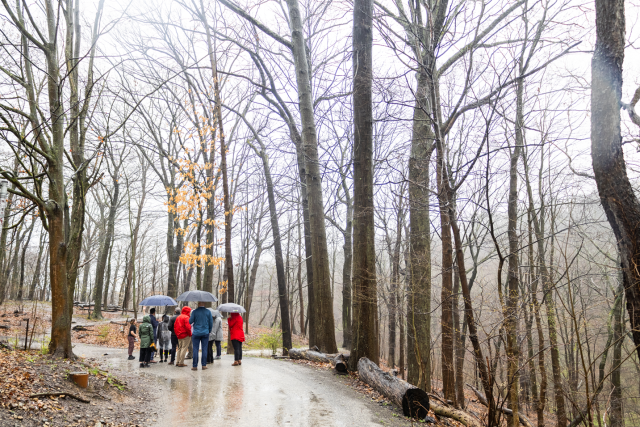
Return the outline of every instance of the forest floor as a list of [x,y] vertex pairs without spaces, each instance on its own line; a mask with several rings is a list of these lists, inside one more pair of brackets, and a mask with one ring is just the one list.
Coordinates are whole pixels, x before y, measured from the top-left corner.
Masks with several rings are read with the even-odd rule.
[[[114,369],[106,370],[100,368],[93,358],[80,358],[74,361],[70,360],[53,359],[36,350],[27,351],[8,349],[3,346],[0,350],[0,426],[91,426],[131,426],[154,425],[157,420],[157,410],[154,398],[149,394],[150,382],[148,378]],[[81,388],[70,380],[71,372],[86,372],[90,373],[88,388]],[[59,396],[31,397],[39,393],[63,393]],[[77,400],[70,395],[85,399],[88,403]]]

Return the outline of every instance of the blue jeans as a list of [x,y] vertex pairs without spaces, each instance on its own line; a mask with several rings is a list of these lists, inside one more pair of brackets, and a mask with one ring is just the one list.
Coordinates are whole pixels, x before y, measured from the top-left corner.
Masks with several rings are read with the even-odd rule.
[[207,358],[208,345],[208,341],[209,335],[204,335],[202,336],[192,336],[193,352],[193,367],[197,369],[198,363],[198,358],[200,346],[202,347],[201,365],[202,367],[206,366]]

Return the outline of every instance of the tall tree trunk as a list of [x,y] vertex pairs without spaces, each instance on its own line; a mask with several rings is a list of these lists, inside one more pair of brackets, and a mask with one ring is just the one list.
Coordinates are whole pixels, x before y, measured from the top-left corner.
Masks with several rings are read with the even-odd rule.
[[302,283],[302,241],[300,227],[300,214],[298,209],[298,213],[297,217],[298,221],[297,227],[298,233],[298,261],[297,278],[298,288],[299,304],[300,312],[299,316],[300,326],[300,334],[304,336],[306,333],[305,327],[304,304],[304,299]]
[[24,279],[24,272],[25,264],[26,252],[28,248],[35,224],[35,221],[32,221],[26,241],[23,245],[21,257],[20,262],[20,269],[19,284],[17,294],[17,300],[20,301],[23,299]]
[[[112,176],[112,182],[113,188],[107,221],[106,232],[99,252],[96,270],[94,300],[94,309],[91,317],[95,319],[102,319],[101,306],[104,300],[106,303],[106,292],[103,298],[103,290],[105,286],[105,271],[110,254],[110,250],[114,234],[115,226],[115,219],[117,211],[117,207],[119,202],[119,169],[116,169]],[[106,287],[108,291],[108,281]],[[144,193],[143,198],[144,201]]]
[[342,292],[342,315],[343,337],[343,343],[342,347],[346,349],[351,349],[352,339],[352,276],[353,246],[352,242],[353,236],[353,205],[346,181],[346,177],[342,176],[342,186],[345,193],[345,197],[347,205],[346,220],[345,228],[343,234],[344,241],[343,250],[344,256],[342,276],[343,291]]
[[429,206],[429,168],[432,149],[433,134],[427,113],[430,109],[427,93],[428,89],[426,72],[421,69],[417,75],[416,99],[413,114],[413,123],[409,169],[409,206],[410,228],[409,241],[410,247],[409,278],[407,296],[407,336],[408,382],[428,392],[431,390],[431,252]]
[[366,357],[375,363],[379,364],[379,352],[377,307],[377,289],[375,251],[374,200],[373,191],[373,124],[372,101],[372,53],[373,39],[372,30],[373,4],[372,0],[354,0],[353,44],[353,66],[354,72],[353,85],[354,137],[353,149],[354,199],[353,215],[354,245],[357,249],[354,253],[353,262],[353,322],[352,326],[353,338],[349,363],[351,370],[356,371],[358,360],[362,357]]
[[516,92],[515,146],[511,152],[510,167],[510,175],[508,201],[508,227],[507,231],[509,244],[508,265],[507,296],[505,327],[507,338],[506,348],[508,368],[509,405],[513,413],[509,420],[510,426],[515,427],[519,426],[518,410],[519,402],[519,349],[517,337],[518,328],[519,272],[519,241],[517,231],[518,212],[517,208],[518,200],[518,164],[523,144],[523,128],[524,124],[523,105],[523,93],[524,83],[522,79],[517,81]]
[[[31,284],[29,290],[28,299],[33,301],[35,297],[35,291],[40,280],[42,260],[42,255],[44,251],[44,241],[45,233],[42,233],[40,239],[38,255],[34,272],[32,277]],[[0,269],[1,272],[1,266]]]
[[402,239],[402,231],[404,218],[403,203],[403,195],[401,191],[398,197],[397,226],[396,229],[396,241],[393,249],[392,258],[391,291],[389,297],[390,302],[389,307],[389,352],[388,361],[391,368],[395,367],[396,359],[396,342],[397,338],[396,333],[399,314],[398,311],[401,306],[398,303],[398,299],[400,284],[400,254]]
[[283,341],[283,354],[287,356],[288,350],[292,348],[291,323],[290,318],[288,296],[286,284],[281,238],[278,220],[273,184],[267,154],[263,145],[259,154],[262,160],[266,184],[270,214],[270,218],[274,247],[276,268],[277,282],[279,297],[282,335]]
[[622,144],[620,116],[622,81],[622,68],[624,59],[625,39],[625,12],[623,0],[596,0],[596,44],[592,62],[591,121],[591,138],[592,164],[600,198],[609,223],[615,235],[620,256],[632,335],[637,352],[640,358],[640,272],[636,267],[640,262],[640,240],[637,236],[637,228],[640,223],[640,204],[627,175]]
[[[6,202],[1,224],[2,228],[0,232],[0,304],[4,303],[6,289],[6,285],[8,280],[8,274],[4,274],[7,272],[11,257],[6,256],[8,252],[6,249],[8,233],[9,233],[8,222],[10,218],[13,198],[14,197],[13,193],[9,193]],[[17,171],[18,163],[16,158],[14,165],[14,173]],[[12,189],[15,189],[15,185],[12,185]],[[6,262],[7,266],[4,266]]]
[[611,400],[610,427],[624,427],[625,423],[624,414],[624,402],[622,394],[621,374],[622,354],[622,349],[625,337],[624,325],[625,323],[622,300],[624,300],[623,277],[620,277],[618,288],[616,295],[616,299],[620,298],[620,302],[614,305],[613,322],[613,350],[611,380],[612,389],[611,392]]
[[450,186],[444,180],[446,176],[443,169],[446,168],[446,154],[443,149],[437,151],[438,165],[442,165],[437,168],[438,194],[441,228],[442,253],[441,278],[441,317],[442,349],[441,356],[443,391],[445,399],[453,402],[453,406],[457,407],[457,397],[455,389],[455,368],[454,345],[453,312],[452,307],[453,301],[452,297],[453,287],[453,250],[451,238],[451,231],[449,209],[449,203],[453,203],[454,197],[449,198],[446,192]]
[[[556,406],[556,411],[557,427],[565,427],[567,420],[564,399],[564,391],[562,385],[560,359],[557,338],[557,327],[555,302],[553,298],[554,289],[546,264],[544,243],[545,241],[540,223],[536,212],[533,207],[533,196],[530,184],[528,180],[528,167],[525,173],[529,203],[529,211],[531,212],[538,249],[538,259],[540,271],[540,280],[542,284],[543,298],[546,308],[548,332],[551,351],[552,373]],[[542,378],[544,382],[541,386],[539,406],[539,414],[542,413],[540,405],[544,405],[545,399],[546,375],[541,371]],[[540,348],[540,354],[543,354],[542,347],[543,338],[540,321],[538,323],[538,337]],[[542,365],[544,359],[540,359],[541,370],[544,369]],[[538,308],[535,313],[539,313]],[[536,320],[539,320],[537,315]]]
[[[103,286],[104,286],[103,291],[103,300],[102,304],[106,307],[108,304],[109,291],[111,280],[111,262],[113,251],[113,242],[114,240],[112,235],[111,241],[109,245],[109,250],[105,275]],[[111,301],[113,301],[113,296],[115,289],[115,285],[112,289],[111,294],[112,296]],[[117,277],[117,272],[114,280],[114,284],[116,283]],[[118,270],[119,260],[118,261],[116,271]]]
[[296,72],[296,76],[300,114],[302,125],[302,139],[304,150],[306,178],[310,223],[309,224],[312,252],[313,302],[310,298],[309,305],[312,314],[315,343],[323,352],[333,353],[338,352],[335,337],[335,326],[331,296],[329,266],[326,236],[321,176],[319,166],[318,143],[313,111],[313,103],[310,82],[310,74],[303,31],[302,18],[297,0],[287,0],[290,22],[294,61]]
[[[131,298],[135,301],[135,296],[136,288],[135,283],[136,279],[135,272],[135,266],[137,259],[137,250],[140,226],[142,213],[146,197],[146,177],[147,167],[143,164],[144,160],[140,155],[142,173],[141,178],[141,182],[142,186],[141,191],[141,198],[139,202],[135,222],[134,224],[131,217],[131,210],[129,207],[129,220],[130,230],[131,254],[127,271],[127,286],[125,290],[125,294],[122,308],[123,310],[127,309]],[[137,313],[137,308],[134,302],[133,307],[135,313]],[[127,197],[130,201],[130,196],[128,193]],[[179,257],[179,252],[176,257]]]

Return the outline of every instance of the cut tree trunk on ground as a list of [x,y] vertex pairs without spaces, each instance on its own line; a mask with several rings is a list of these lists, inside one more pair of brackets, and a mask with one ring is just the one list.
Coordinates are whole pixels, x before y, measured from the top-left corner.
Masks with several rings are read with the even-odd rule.
[[91,331],[91,328],[94,326],[89,326],[77,325],[73,327],[72,330],[77,331]]
[[452,407],[431,403],[430,407],[437,416],[449,418],[453,419],[459,422],[468,427],[479,427],[482,425],[479,420],[472,415],[464,411],[456,409]]
[[331,363],[334,367],[337,373],[344,375],[348,374],[348,355],[346,358],[343,354],[338,354],[338,355],[331,359]]
[[331,359],[325,354],[309,349],[298,349],[294,348],[289,350],[289,356],[291,359],[295,359],[299,360],[303,359],[321,363],[331,363]]
[[[475,394],[481,404],[488,407],[488,403],[486,398],[483,393],[475,388],[471,384],[466,384]],[[526,427],[533,427],[533,425],[524,414],[519,412],[518,415],[520,423],[521,424]],[[498,408],[505,414],[509,416],[513,414],[513,410],[506,408]]]
[[357,366],[360,379],[397,405],[402,408],[404,416],[413,418],[424,419],[428,414],[430,405],[428,396],[426,392],[388,373],[383,371],[374,363],[364,356],[358,362]]

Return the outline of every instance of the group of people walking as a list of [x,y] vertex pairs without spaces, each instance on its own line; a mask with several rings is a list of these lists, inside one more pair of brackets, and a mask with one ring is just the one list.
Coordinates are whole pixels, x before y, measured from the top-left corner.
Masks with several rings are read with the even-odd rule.
[[[167,362],[178,367],[185,367],[185,358],[193,358],[192,370],[197,371],[199,355],[201,351],[200,363],[202,370],[207,369],[207,364],[213,363],[214,359],[221,359],[221,343],[223,339],[222,316],[217,310],[206,308],[204,302],[199,302],[198,307],[194,310],[187,306],[180,309],[176,307],[174,316],[170,317],[165,314],[160,322],[156,319],[155,308],[151,308],[150,314],[144,316],[141,324],[136,329],[136,318],[130,321],[128,340],[129,345],[128,354],[128,360],[135,360],[133,353],[136,337],[140,342],[140,353],[139,360],[141,368],[148,368],[151,363],[158,363],[153,359],[157,353],[160,357],[160,363]],[[237,313],[232,313],[228,319],[229,335],[234,351],[234,362],[231,366],[240,366],[242,362],[242,344],[245,340],[242,316]],[[216,357],[212,356],[214,342],[216,347]]]

